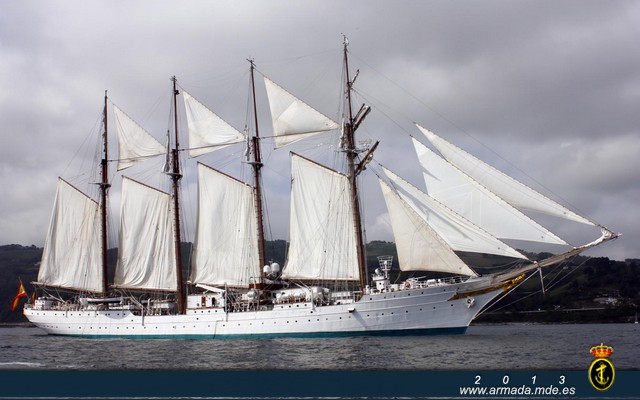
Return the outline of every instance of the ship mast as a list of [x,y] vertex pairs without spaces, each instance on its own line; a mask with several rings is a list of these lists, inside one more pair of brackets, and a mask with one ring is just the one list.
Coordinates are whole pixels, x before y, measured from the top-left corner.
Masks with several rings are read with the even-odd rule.
[[174,130],[175,138],[175,144],[172,150],[172,168],[170,174],[173,184],[173,200],[174,216],[175,258],[177,286],[177,294],[176,292],[178,312],[181,314],[185,313],[182,271],[181,240],[180,229],[179,194],[179,183],[182,176],[180,172],[179,159],[178,115],[177,104],[177,99],[179,92],[177,89],[177,78],[172,76],[173,88]]
[[350,195],[353,212],[353,219],[355,227],[357,253],[357,257],[360,279],[360,287],[363,291],[367,283],[367,273],[364,254],[364,243],[361,218],[359,196],[357,182],[358,169],[356,164],[358,153],[355,144],[355,132],[357,125],[355,122],[352,107],[351,93],[353,82],[350,78],[349,71],[347,46],[348,42],[345,35],[343,44],[344,62],[346,85],[346,112],[344,126],[344,141],[343,150],[346,154],[348,169],[348,175],[350,183]]
[[261,169],[263,165],[261,159],[261,155],[259,141],[259,134],[257,108],[256,104],[255,85],[254,74],[255,66],[252,58],[250,61],[250,74],[252,95],[255,132],[251,142],[252,148],[253,158],[250,162],[253,168],[254,176],[254,185],[256,204],[257,218],[258,228],[257,226],[258,236],[258,252],[260,268],[266,264],[264,230],[262,198],[261,179]]
[[100,187],[100,208],[101,230],[101,266],[102,271],[101,294],[106,297],[108,288],[107,281],[108,260],[107,253],[107,195],[110,185],[108,181],[108,128],[107,107],[108,99],[107,92],[105,89],[103,117],[103,124],[104,130],[103,135],[103,156],[101,162],[101,181],[99,185]]

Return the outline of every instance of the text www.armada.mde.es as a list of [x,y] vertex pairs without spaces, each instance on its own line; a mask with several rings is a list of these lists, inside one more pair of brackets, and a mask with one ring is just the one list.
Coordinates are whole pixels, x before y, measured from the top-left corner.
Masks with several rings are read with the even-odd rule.
[[487,395],[492,396],[506,396],[510,395],[515,396],[529,396],[533,395],[536,396],[571,395],[575,395],[575,387],[559,387],[554,385],[550,385],[545,387],[533,387],[526,385],[519,386],[501,386],[483,387],[475,386],[459,387],[460,395],[469,396]]

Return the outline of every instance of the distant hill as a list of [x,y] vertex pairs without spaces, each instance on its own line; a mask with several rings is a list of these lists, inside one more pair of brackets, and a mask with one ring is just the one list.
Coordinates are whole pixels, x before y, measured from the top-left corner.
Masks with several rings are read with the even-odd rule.
[[[539,276],[534,276],[499,303],[478,318],[477,322],[531,321],[543,322],[628,321],[634,316],[636,304],[640,306],[640,260],[613,261],[606,258],[590,258],[579,256],[557,268],[551,267],[544,271],[544,280],[547,291],[543,294]],[[0,246],[0,323],[26,322],[20,308],[14,312],[10,312],[10,304],[17,292],[18,280],[21,278],[29,297],[34,289],[28,283],[36,280],[43,248],[11,244]],[[367,266],[370,276],[379,265],[377,256],[393,256],[392,282],[405,279],[418,273],[399,272],[395,243],[382,241],[373,241],[367,244]],[[494,272],[507,261],[503,258],[462,253],[461,257],[481,274]],[[268,241],[266,246],[267,260],[284,264],[288,243],[284,240]],[[110,267],[109,275],[112,280],[117,253],[117,249],[110,249],[108,255]],[[189,265],[191,243],[183,243],[184,265]],[[544,258],[549,254],[527,254],[532,259]]]

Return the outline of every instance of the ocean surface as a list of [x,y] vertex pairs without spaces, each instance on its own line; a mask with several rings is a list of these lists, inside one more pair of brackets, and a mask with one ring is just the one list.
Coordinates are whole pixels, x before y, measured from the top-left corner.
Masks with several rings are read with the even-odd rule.
[[49,336],[36,327],[0,327],[0,370],[243,370],[439,370],[475,371],[483,370],[586,370],[594,359],[588,349],[603,342],[615,349],[610,359],[618,370],[640,370],[640,324],[562,324],[556,325],[506,324],[502,325],[472,325],[465,335],[445,336],[368,337],[303,339],[178,340],[87,339]]

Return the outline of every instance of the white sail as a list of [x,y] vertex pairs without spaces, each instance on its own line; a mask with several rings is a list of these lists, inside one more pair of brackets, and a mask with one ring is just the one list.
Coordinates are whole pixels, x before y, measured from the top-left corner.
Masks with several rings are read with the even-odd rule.
[[158,141],[145,130],[118,108],[114,106],[114,112],[118,136],[119,159],[117,169],[119,171],[127,168],[150,157],[161,155],[166,153],[166,147]]
[[196,157],[227,146],[236,143],[244,142],[246,140],[245,135],[237,130],[193,97],[183,90],[182,92],[185,106],[189,137],[189,157]]
[[522,254],[475,225],[430,196],[422,192],[392,172],[383,167],[384,172],[393,188],[407,205],[429,225],[453,250],[460,251],[490,254],[526,259]]
[[252,283],[259,281],[261,274],[258,251],[257,213],[254,188],[205,165],[198,163],[198,218],[193,255],[194,259],[190,280],[195,283],[248,287]]
[[291,196],[290,245],[287,261],[283,270],[283,277],[294,279],[321,280],[359,280],[356,237],[350,194],[349,180],[346,176],[292,153],[292,183]]
[[417,125],[427,138],[440,152],[447,160],[489,190],[513,206],[521,210],[530,210],[590,225],[595,225],[594,223],[559,204],[536,191],[487,164],[461,149],[439,137],[421,126]]
[[515,208],[436,154],[414,138],[413,141],[423,172],[428,194],[467,219],[497,237],[504,239],[514,239],[566,245],[566,242]]
[[430,271],[443,272],[473,276],[478,275],[462,261],[449,246],[429,225],[422,216],[417,213],[414,208],[401,198],[397,192],[380,179],[380,183],[390,217],[398,254],[400,270],[405,271]]
[[114,286],[133,289],[145,289],[175,291],[176,287],[175,248],[171,196],[165,193],[123,176],[122,193],[120,237],[117,265],[114,280]]
[[98,204],[87,196],[59,177],[52,216],[44,248],[38,276],[38,283],[49,286],[88,291],[100,292],[102,281],[100,231],[100,216]]
[[339,128],[340,125],[294,96],[264,76],[265,85],[269,101],[275,138],[275,143],[276,147],[281,147],[307,137],[321,132]]

